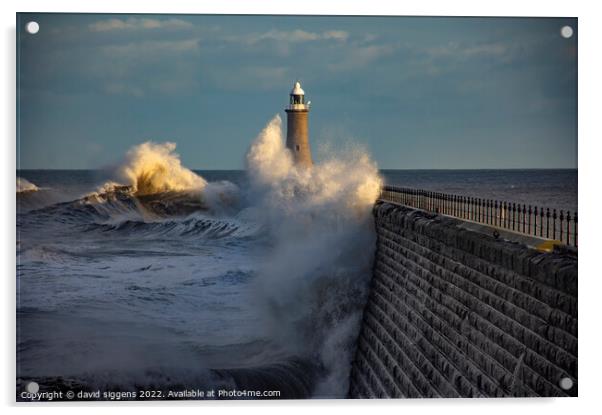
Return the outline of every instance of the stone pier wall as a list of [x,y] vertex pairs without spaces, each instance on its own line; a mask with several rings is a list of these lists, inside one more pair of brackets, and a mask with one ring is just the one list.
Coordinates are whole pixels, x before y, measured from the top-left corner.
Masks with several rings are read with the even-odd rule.
[[[464,221],[378,201],[374,209],[377,235],[377,246],[371,292],[366,309],[352,369],[349,395],[353,398],[486,397],[517,396],[577,396],[577,255],[575,251],[560,250],[544,253],[523,244],[495,238],[490,227],[483,230],[467,229]],[[572,387],[565,391],[560,385],[572,382]]]

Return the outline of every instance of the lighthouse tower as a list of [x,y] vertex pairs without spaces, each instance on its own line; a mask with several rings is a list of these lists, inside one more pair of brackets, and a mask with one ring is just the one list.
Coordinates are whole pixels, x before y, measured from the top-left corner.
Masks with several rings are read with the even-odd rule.
[[304,167],[310,167],[313,165],[308,134],[308,122],[309,102],[305,103],[305,95],[299,81],[296,81],[290,95],[289,105],[285,109],[287,116],[287,133],[286,146],[291,150],[295,164]]

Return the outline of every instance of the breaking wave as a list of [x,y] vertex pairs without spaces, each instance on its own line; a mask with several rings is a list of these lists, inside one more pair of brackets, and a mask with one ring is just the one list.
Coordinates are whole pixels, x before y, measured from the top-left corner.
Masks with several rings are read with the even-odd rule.
[[[143,143],[132,148],[115,172],[113,180],[74,200],[48,205],[18,215],[17,225],[20,229],[22,261],[46,273],[54,269],[58,275],[76,278],[68,283],[86,288],[68,295],[85,297],[86,290],[112,290],[109,297],[102,291],[94,298],[111,303],[113,297],[129,300],[118,304],[132,305],[119,319],[143,312],[170,327],[189,306],[202,329],[213,324],[197,313],[206,303],[219,322],[248,321],[245,313],[252,312],[252,333],[270,347],[236,348],[239,366],[221,366],[212,356],[198,368],[198,373],[211,369],[208,386],[215,376],[240,388],[291,388],[288,396],[345,397],[355,344],[368,291],[374,242],[371,210],[382,184],[376,165],[362,149],[352,147],[322,156],[322,161],[309,169],[296,167],[284,142],[281,119],[276,115],[252,143],[246,155],[246,172],[249,184],[241,190],[231,181],[210,182],[182,165],[173,143]],[[213,273],[224,274],[242,267],[250,269],[249,277],[234,288],[224,285],[213,289],[207,280]],[[145,288],[170,295],[170,313],[163,312],[164,303],[130,297],[123,287],[139,286],[158,283]],[[166,366],[175,365],[176,377],[187,378],[194,384],[197,370],[180,372],[181,353],[174,360],[166,359]],[[102,362],[83,375],[76,364],[72,373],[82,381],[103,375]],[[165,345],[163,332],[156,343],[177,351],[187,339],[175,336]],[[149,363],[144,361],[135,367],[124,363],[120,377],[139,370],[146,375]],[[69,325],[64,332],[70,335],[85,333],[89,325]],[[114,348],[131,349],[126,340],[113,336],[110,344]],[[103,279],[102,285],[80,279],[83,271]],[[162,377],[171,367],[155,368],[158,384],[170,383]],[[182,319],[178,331],[190,331],[188,320]],[[180,288],[178,277],[197,284]],[[135,279],[145,273],[155,276],[139,282]],[[237,336],[245,326],[235,326],[231,336]],[[109,385],[120,381],[116,375],[107,380]],[[60,368],[49,367],[49,373],[60,373]],[[46,288],[39,295],[52,299]],[[144,340],[148,334],[141,327],[140,337]],[[217,346],[225,356],[229,353],[222,345]],[[221,322],[214,330],[226,330]],[[27,332],[34,338],[38,329]],[[37,237],[45,231],[46,239]],[[94,340],[89,347],[98,347]]]
[[[229,181],[208,182],[202,177],[182,165],[179,156],[175,151],[177,144],[170,142],[160,143],[146,142],[131,148],[127,153],[124,161],[117,171],[117,179],[126,185],[131,193],[138,197],[161,194],[189,194],[199,199],[205,209],[211,209],[219,211],[227,211],[238,203],[238,187]],[[103,193],[123,189],[121,184],[113,182],[107,182],[97,193]]]
[[30,182],[26,179],[17,176],[16,181],[16,193],[21,193],[34,192],[39,190],[38,186]]
[[127,219],[114,223],[96,223],[85,226],[84,231],[113,232],[119,233],[125,235],[131,235],[139,238],[150,237],[154,238],[161,237],[201,237],[209,239],[216,239],[230,237],[241,238],[255,235],[261,233],[261,227],[248,223],[241,222],[235,219],[219,218],[215,218],[201,214],[197,214],[182,218],[172,218],[154,221],[147,221],[131,219]]
[[201,191],[208,184],[205,180],[190,170],[182,166],[179,157],[175,152],[176,144],[171,142],[160,143],[145,142],[130,149],[127,154],[125,163],[120,167],[118,175],[132,187],[133,192],[139,195],[153,194],[171,191]]
[[256,294],[265,310],[266,324],[272,328],[272,336],[293,353],[318,361],[325,370],[325,375],[314,391],[315,396],[345,396],[355,341],[358,335],[362,312],[367,298],[374,242],[371,215],[372,206],[378,195],[382,182],[375,164],[362,149],[352,148],[326,155],[323,161],[309,169],[294,166],[289,150],[285,147],[280,117],[276,115],[259,135],[249,149],[246,160],[253,194],[251,201],[257,221],[265,224],[274,243],[258,273]]

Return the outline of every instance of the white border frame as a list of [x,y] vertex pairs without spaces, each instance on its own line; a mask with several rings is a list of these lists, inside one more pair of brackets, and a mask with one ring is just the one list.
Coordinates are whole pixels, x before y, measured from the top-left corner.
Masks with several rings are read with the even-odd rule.
[[[374,410],[386,412],[414,411],[421,414],[440,413],[483,414],[489,415],[540,411],[549,414],[587,413],[602,406],[598,398],[601,369],[599,349],[601,342],[599,314],[602,279],[596,261],[596,236],[602,237],[599,215],[596,210],[601,206],[599,165],[602,134],[600,126],[600,78],[602,73],[600,47],[602,28],[600,8],[595,1],[533,1],[503,0],[495,3],[469,0],[414,2],[407,3],[378,0],[363,1],[359,0],[286,2],[282,0],[233,0],[228,2],[171,0],[151,3],[132,0],[93,2],[69,0],[5,0],[0,4],[3,30],[2,55],[2,78],[4,95],[0,101],[4,132],[2,154],[4,167],[1,172],[4,196],[0,204],[3,265],[2,337],[0,344],[5,369],[0,377],[0,403],[9,409],[27,413],[39,410],[50,413],[78,412],[100,413],[139,410],[163,414],[168,406],[182,411],[195,412],[220,409],[227,412],[274,413],[305,413],[323,409],[361,414]],[[16,137],[15,122],[15,12],[64,12],[272,14],[488,16],[539,16],[578,17],[579,43],[579,174],[580,274],[579,307],[580,322],[579,339],[579,398],[414,400],[386,401],[305,401],[219,402],[83,403],[15,404],[15,200]]]

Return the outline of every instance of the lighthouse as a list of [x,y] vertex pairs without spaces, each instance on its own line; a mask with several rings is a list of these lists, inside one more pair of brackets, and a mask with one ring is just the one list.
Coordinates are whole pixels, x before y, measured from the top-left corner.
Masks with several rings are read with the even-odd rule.
[[305,95],[303,90],[299,81],[296,81],[290,93],[289,105],[285,109],[287,116],[287,133],[286,146],[292,153],[295,164],[304,167],[310,167],[313,165],[308,134],[308,124],[309,102],[305,103]]

